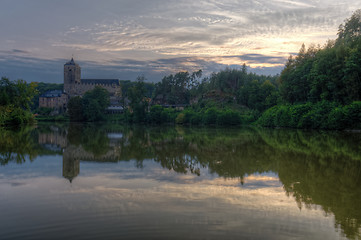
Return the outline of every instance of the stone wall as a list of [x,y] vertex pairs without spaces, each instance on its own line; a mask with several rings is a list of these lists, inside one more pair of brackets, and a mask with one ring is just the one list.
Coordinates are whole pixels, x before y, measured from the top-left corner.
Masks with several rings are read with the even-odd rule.
[[97,86],[101,87],[105,89],[109,92],[110,96],[121,96],[121,88],[119,85],[103,84],[73,84],[69,85],[69,93],[70,97],[77,96],[82,96],[86,93],[85,92],[92,90]]

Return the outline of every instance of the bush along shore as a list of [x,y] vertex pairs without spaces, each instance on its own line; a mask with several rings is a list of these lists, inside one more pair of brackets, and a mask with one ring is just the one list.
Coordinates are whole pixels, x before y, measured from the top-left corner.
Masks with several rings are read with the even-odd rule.
[[328,129],[333,130],[356,129],[361,129],[361,101],[356,101],[348,105],[342,105],[332,102],[322,101],[314,104],[310,103],[290,105],[278,105],[266,110],[256,122],[257,125],[268,127],[284,127],[291,128],[314,129]]

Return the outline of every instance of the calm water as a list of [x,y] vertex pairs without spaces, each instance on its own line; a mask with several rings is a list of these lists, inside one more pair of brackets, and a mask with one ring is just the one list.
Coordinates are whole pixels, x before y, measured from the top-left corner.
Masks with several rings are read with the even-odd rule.
[[0,131],[0,239],[345,239],[361,239],[361,133],[296,131],[247,128],[222,129],[208,128],[157,128],[125,127],[114,125],[40,125],[35,128]]

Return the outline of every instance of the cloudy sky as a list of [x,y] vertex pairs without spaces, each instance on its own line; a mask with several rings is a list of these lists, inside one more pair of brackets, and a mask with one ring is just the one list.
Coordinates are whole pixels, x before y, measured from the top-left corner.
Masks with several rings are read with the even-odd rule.
[[327,40],[336,38],[338,26],[356,10],[361,7],[361,1],[349,0],[226,0],[219,1],[185,0],[16,0],[0,0],[0,74],[11,79],[23,79],[27,81],[39,81],[61,83],[63,79],[63,64],[73,56],[75,60],[82,68],[82,78],[113,78],[133,80],[143,73],[149,81],[159,81],[163,76],[180,71],[193,71],[201,69],[207,74],[229,67],[238,69],[245,62],[250,71],[263,74],[276,74],[281,71],[289,55],[297,53],[303,42],[308,46],[312,43],[323,45]]

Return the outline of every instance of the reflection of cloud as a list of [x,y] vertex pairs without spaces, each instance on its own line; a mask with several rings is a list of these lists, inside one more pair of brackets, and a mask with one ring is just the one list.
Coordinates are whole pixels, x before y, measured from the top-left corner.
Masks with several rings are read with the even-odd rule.
[[[135,177],[125,179],[121,176],[127,173],[99,174],[99,168],[92,177],[83,176],[71,186],[71,195],[88,199],[86,205],[82,205],[83,208],[91,208],[92,214],[101,218],[105,216],[119,219],[123,215],[127,220],[127,224],[138,226],[154,226],[154,219],[165,229],[172,229],[175,223],[180,234],[184,234],[184,229],[189,228],[189,224],[197,228],[196,232],[204,234],[207,227],[211,226],[214,230],[227,232],[236,236],[268,236],[271,240],[276,234],[278,240],[283,237],[300,236],[307,238],[311,236],[318,238],[332,238],[333,231],[333,218],[324,218],[322,210],[316,208],[312,210],[304,209],[300,212],[294,200],[286,196],[281,186],[273,186],[250,189],[237,186],[238,180],[233,179],[211,178],[206,179],[188,175],[177,174],[167,171],[159,171],[153,168],[144,168],[141,174],[129,173]],[[273,181],[277,178],[262,175],[252,176],[248,180],[263,181]],[[64,203],[64,208],[74,210],[78,208],[76,203]],[[177,182],[164,179],[159,181],[159,175],[165,175],[169,178],[176,178]],[[65,189],[62,195],[66,196],[70,193]]]
[[[239,186],[238,179],[224,179],[209,174],[199,176],[179,174],[162,168],[156,163],[146,160],[147,167],[140,169],[134,168],[134,161],[105,164],[81,162],[82,174],[71,183],[61,178],[58,170],[61,166],[59,156],[51,162],[49,156],[36,159],[29,167],[10,171],[9,175],[0,175],[1,179],[11,178],[13,182],[26,182],[27,184],[13,188],[6,184],[0,184],[0,192],[7,192],[0,196],[1,201],[0,210],[2,216],[12,228],[12,237],[21,239],[20,234],[59,233],[55,230],[72,229],[66,232],[66,237],[79,236],[90,238],[98,235],[104,238],[120,237],[140,239],[155,235],[155,238],[166,239],[177,237],[181,239],[197,238],[218,239],[222,236],[232,239],[265,239],[288,239],[292,238],[309,239],[336,239],[339,234],[335,233],[333,215],[324,216],[322,210],[317,208],[299,210],[293,199],[286,196],[281,186],[272,186],[250,189]],[[277,180],[276,176],[269,173],[248,176],[246,181],[273,182]],[[8,237],[9,229],[2,228],[2,234]],[[49,212],[53,218],[49,220]]]

